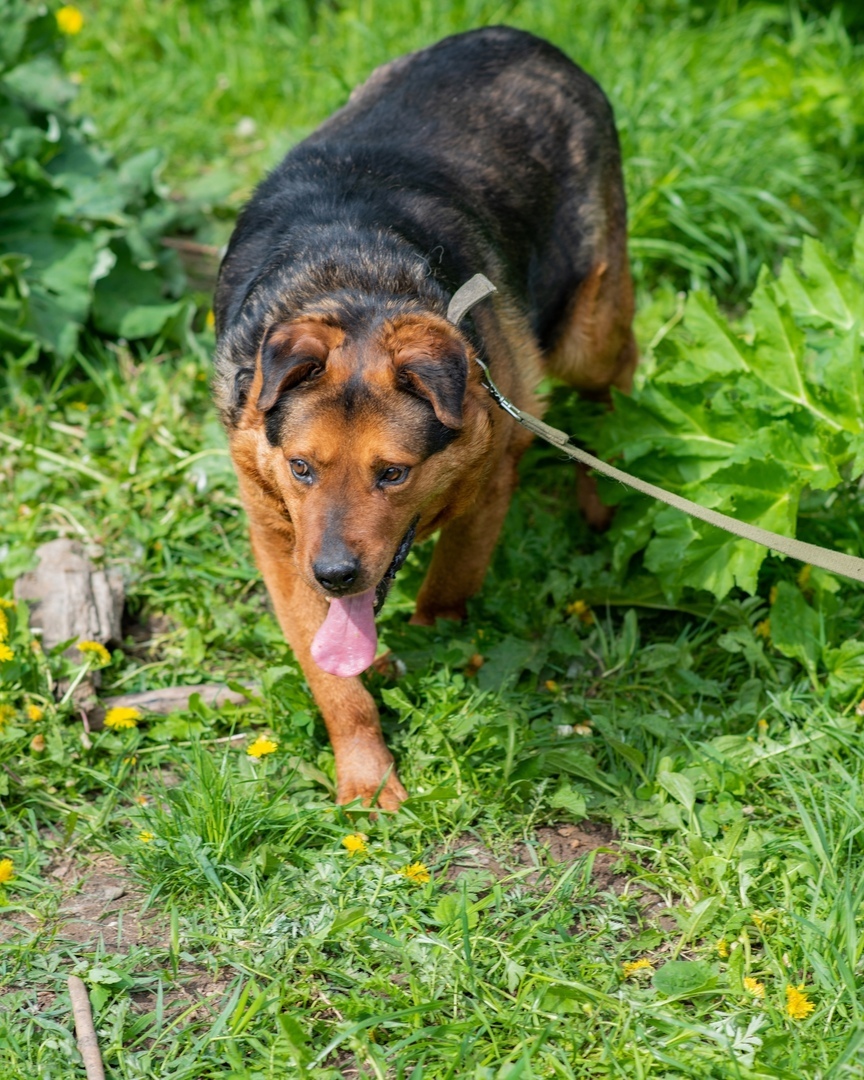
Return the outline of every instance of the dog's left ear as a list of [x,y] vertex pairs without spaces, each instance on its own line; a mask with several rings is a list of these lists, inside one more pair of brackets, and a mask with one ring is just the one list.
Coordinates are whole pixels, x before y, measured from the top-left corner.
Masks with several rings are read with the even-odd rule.
[[459,430],[463,425],[463,405],[466,391],[468,372],[468,358],[464,348],[458,340],[451,339],[438,343],[427,351],[404,350],[396,357],[397,379],[403,389],[430,402],[439,421],[450,429]]

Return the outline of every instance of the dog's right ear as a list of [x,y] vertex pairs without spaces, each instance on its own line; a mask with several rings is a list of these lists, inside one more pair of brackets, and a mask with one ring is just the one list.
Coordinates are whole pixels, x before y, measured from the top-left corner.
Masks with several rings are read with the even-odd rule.
[[271,410],[284,392],[304,381],[322,374],[330,351],[339,341],[342,332],[336,328],[314,320],[302,320],[295,322],[273,324],[266,332],[259,353],[259,362],[261,373],[261,388],[257,402],[258,409],[263,412]]

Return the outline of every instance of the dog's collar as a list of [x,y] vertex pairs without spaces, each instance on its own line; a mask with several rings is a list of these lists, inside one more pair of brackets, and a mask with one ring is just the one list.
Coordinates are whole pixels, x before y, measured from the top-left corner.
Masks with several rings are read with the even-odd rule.
[[[447,320],[457,326],[469,311],[479,302],[498,290],[483,274],[478,273],[462,285],[453,295],[447,308]],[[499,406],[516,420],[522,423],[521,413],[497,388],[491,378],[487,365],[476,353],[474,359],[483,371],[485,384],[490,394]]]
[[447,311],[447,320],[457,326],[471,308],[481,300],[497,291],[496,287],[482,274],[478,273],[471,278],[456,291],[450,301]]

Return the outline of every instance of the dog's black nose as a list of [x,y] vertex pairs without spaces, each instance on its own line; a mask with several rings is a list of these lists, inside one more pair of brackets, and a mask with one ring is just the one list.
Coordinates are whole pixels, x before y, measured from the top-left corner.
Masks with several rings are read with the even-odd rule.
[[360,570],[359,560],[355,558],[346,558],[339,561],[330,562],[325,560],[320,560],[313,564],[313,571],[317,580],[328,592],[338,595],[347,591],[356,580]]

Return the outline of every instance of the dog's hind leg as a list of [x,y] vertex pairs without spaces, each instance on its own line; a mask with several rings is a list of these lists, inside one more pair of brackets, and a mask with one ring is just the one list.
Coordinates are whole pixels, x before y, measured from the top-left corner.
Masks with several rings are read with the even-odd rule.
[[[634,306],[633,289],[623,232],[619,230],[609,238],[603,259],[598,259],[573,296],[561,329],[548,355],[550,372],[567,382],[587,398],[611,404],[611,386],[629,393],[638,357],[638,350],[632,330]],[[583,514],[591,527],[603,529],[609,524],[613,511],[600,502],[595,483],[587,468],[580,465],[577,477],[577,498]]]
[[368,804],[379,789],[378,805],[384,810],[395,810],[408,796],[395,771],[393,758],[383,739],[378,712],[373,700],[358,678],[341,678],[326,673],[311,659],[311,642],[327,614],[327,601],[303,582],[296,569],[293,557],[293,537],[291,533],[268,522],[266,513],[257,513],[254,495],[244,499],[250,522],[250,536],[255,557],[264,577],[279,623],[301,666],[314,697],[322,712],[335,756],[338,803],[349,803],[358,798]]

